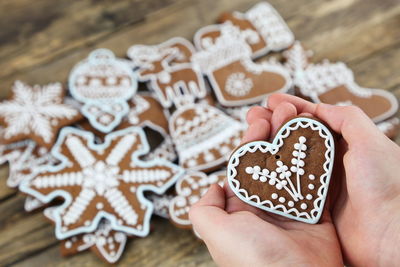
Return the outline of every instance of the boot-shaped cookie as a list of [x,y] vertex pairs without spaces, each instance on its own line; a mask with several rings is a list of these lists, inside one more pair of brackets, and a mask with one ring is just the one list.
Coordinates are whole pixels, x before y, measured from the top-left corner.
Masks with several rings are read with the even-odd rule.
[[241,31],[252,30],[257,32],[259,40],[249,44],[252,50],[252,57],[254,58],[262,56],[271,51],[279,51],[289,47],[294,41],[294,36],[293,34],[285,22],[279,14],[271,5],[266,2],[260,2],[244,13],[237,12],[229,13],[225,13],[221,15],[218,21],[222,23],[229,21],[234,25],[240,28]]
[[287,60],[286,66],[291,72],[294,84],[299,90],[301,94],[310,97],[315,103],[326,103],[334,105],[354,105],[359,107],[375,122],[380,122],[394,115],[398,109],[398,103],[394,95],[384,90],[378,89],[371,89],[361,87],[355,82],[353,72],[343,62],[331,63],[327,61],[320,64],[309,64],[308,59],[310,55],[304,49],[299,42],[296,42],[290,50],[283,52]]
[[191,57],[194,52],[194,47],[188,40],[179,37],[175,37],[159,45],[150,46],[144,45],[135,45],[129,48],[127,55],[138,69],[139,80],[143,82],[148,82],[150,89],[154,90],[160,102],[164,107],[168,108],[177,102],[187,101],[191,101],[197,98],[203,98],[206,94],[206,89],[203,78],[200,71],[194,69],[191,63]]
[[[238,27],[229,24],[225,24],[221,26],[221,35],[214,43],[209,45],[206,49],[198,52],[192,58],[193,64],[207,76],[219,102],[225,106],[238,106],[260,102],[269,94],[276,92],[287,92],[291,86],[291,80],[289,72],[277,62],[271,60],[267,62],[255,63],[251,60],[251,48],[246,44],[246,39],[252,38],[252,32],[247,32],[245,37]],[[196,34],[196,38],[201,38],[201,34]]]

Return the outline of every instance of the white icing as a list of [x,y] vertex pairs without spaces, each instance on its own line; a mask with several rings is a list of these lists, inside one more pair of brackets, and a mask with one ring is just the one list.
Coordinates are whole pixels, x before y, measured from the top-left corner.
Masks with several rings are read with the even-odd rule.
[[184,176],[176,183],[175,188],[177,196],[170,200],[169,207],[169,216],[171,220],[175,223],[179,225],[186,226],[191,225],[191,222],[189,221],[188,214],[190,207],[198,201],[207,191],[209,187],[213,184],[219,184],[221,187],[226,176],[226,172],[224,170],[222,171],[215,172],[207,176],[207,175],[201,172],[189,172]]
[[231,74],[227,77],[227,79],[225,87],[225,91],[230,94],[230,95],[239,97],[242,96],[249,94],[249,93],[253,87],[253,83],[251,79],[246,77],[245,73],[240,72],[236,72]]
[[[247,31],[242,31],[237,27],[228,22],[220,25],[212,25],[199,30],[195,36],[195,40],[203,38],[203,34],[210,29],[222,33],[213,44],[207,47],[201,47],[202,50],[193,55],[192,60],[194,66],[203,72],[209,80],[219,102],[225,106],[238,106],[246,104],[252,104],[262,101],[268,94],[267,86],[264,94],[253,95],[249,93],[253,88],[254,81],[243,72],[243,67],[248,74],[256,75],[255,79],[263,79],[263,75],[273,73],[280,76],[286,81],[284,85],[275,91],[285,92],[291,88],[291,81],[290,74],[282,65],[277,62],[265,61],[261,63],[256,63],[251,60],[252,53],[251,49],[246,41],[251,32]],[[223,81],[215,77],[215,72],[227,67],[230,67],[230,75]],[[227,99],[226,94],[236,96],[235,99]],[[244,84],[239,91],[238,83]],[[269,85],[267,81],[265,86]],[[222,87],[225,82],[226,86]],[[237,70],[233,67],[237,66]],[[258,35],[254,32],[255,36]]]
[[383,122],[377,124],[377,126],[379,129],[381,131],[386,134],[388,132],[396,128],[400,123],[400,119],[396,117],[394,118],[393,118]]
[[31,135],[42,140],[45,144],[50,144],[54,137],[54,128],[58,129],[61,126],[60,121],[73,119],[79,114],[77,110],[69,105],[63,104],[63,91],[61,83],[55,83],[42,86],[35,85],[34,87],[29,86],[17,80],[12,88],[13,98],[0,103],[0,113],[3,118],[7,126],[2,130],[2,134],[5,139],[9,139],[19,135]]
[[[309,64],[307,59],[309,56],[300,43],[301,42],[297,42],[288,50],[283,53],[287,60],[285,67],[291,72],[294,85],[299,88],[302,94],[311,98],[314,102],[319,103],[321,102],[319,96],[331,90],[340,86],[345,86],[350,93],[359,98],[370,98],[374,95],[385,98],[389,101],[391,106],[389,110],[372,118],[374,122],[377,122],[385,119],[395,114],[398,109],[398,102],[394,95],[384,90],[365,88],[361,87],[355,82],[354,75],[351,69],[347,67],[345,63],[341,62],[333,63],[326,61],[319,64]],[[350,99],[334,104],[343,106],[352,105]]]
[[137,80],[128,61],[121,59],[117,59],[111,51],[106,49],[97,49],[90,53],[87,59],[83,60],[76,65],[72,70],[69,77],[69,89],[72,96],[77,100],[85,104],[81,109],[82,114],[89,119],[89,121],[93,127],[103,132],[109,132],[119,124],[123,116],[127,114],[128,108],[126,101],[132,97],[137,89]]
[[248,19],[254,25],[257,30],[267,43],[267,47],[262,51],[261,51],[256,55],[261,55],[270,51],[278,51],[284,49],[288,47],[292,44],[294,40],[294,36],[284,21],[279,14],[271,5],[266,2],[261,2],[253,7],[245,13],[244,17]]
[[[129,48],[127,53],[129,58],[133,61],[135,65],[139,67],[139,79],[143,82],[149,82],[151,89],[155,91],[160,102],[163,106],[168,108],[173,105],[179,106],[186,102],[188,97],[192,100],[205,97],[207,92],[204,80],[199,70],[192,65],[190,57],[185,60],[184,51],[180,51],[179,45],[184,47],[187,51],[193,54],[195,50],[192,44],[184,38],[176,37],[161,44],[152,46],[140,45],[135,45]],[[155,64],[162,67],[157,73]],[[175,60],[180,60],[181,63],[170,64]],[[144,70],[150,73],[144,75],[140,72]],[[182,75],[185,73],[189,73],[189,75]],[[183,77],[187,77],[185,80]]]
[[[252,142],[244,145],[237,149],[232,155],[228,163],[228,168],[227,173],[228,183],[234,193],[242,200],[249,204],[264,210],[282,215],[289,218],[309,223],[317,223],[321,215],[329,185],[330,176],[332,172],[334,156],[334,143],[332,135],[324,125],[315,120],[307,118],[295,118],[286,123],[279,131],[272,143],[261,141]],[[241,156],[247,153],[252,153],[259,151],[266,153],[276,154],[283,145],[285,140],[291,133],[300,128],[308,128],[318,133],[323,140],[326,150],[325,155],[325,160],[322,166],[324,171],[319,177],[318,181],[320,185],[315,192],[316,197],[313,201],[309,212],[299,210],[294,207],[294,203],[289,205],[289,200],[287,205],[279,204],[275,205],[268,199],[262,199],[257,195],[250,195],[246,189],[241,187],[240,183],[237,179],[237,166],[239,165]],[[302,142],[302,137],[297,146],[297,156],[301,155],[299,150],[304,148]],[[294,193],[291,197],[295,201]],[[316,178],[314,175],[308,177]],[[262,176],[263,170],[260,171]],[[264,170],[264,174],[268,173]]]
[[[229,154],[236,146],[237,142],[240,142],[241,135],[245,128],[245,125],[229,117],[221,111],[213,107],[203,104],[187,105],[176,110],[172,115],[169,122],[171,136],[175,145],[179,158],[180,164],[193,170],[201,170],[211,168],[222,164],[226,159]],[[225,148],[225,153],[219,149],[221,147],[229,147],[229,152]]]
[[[91,133],[67,127],[61,131],[60,136],[52,151],[55,158],[62,163],[56,166],[47,165],[32,180],[21,183],[21,191],[33,196],[46,203],[57,197],[61,197],[65,200],[64,204],[54,210],[54,216],[57,237],[62,239],[85,232],[91,231],[98,226],[100,218],[107,218],[116,230],[140,236],[146,236],[149,230],[149,222],[153,207],[151,203],[143,197],[143,190],[149,190],[158,193],[162,193],[182,175],[183,171],[175,165],[160,159],[147,162],[140,161],[138,157],[148,152],[148,147],[143,130],[137,127],[132,127],[106,135],[105,142],[100,145],[94,144],[94,137]],[[109,154],[102,156],[103,161],[92,156],[101,151]],[[92,217],[87,215],[86,210],[93,207],[97,210]],[[135,187],[134,193],[127,194],[123,189],[126,185],[128,189]],[[74,159],[69,159],[64,153],[68,151],[74,155]],[[78,223],[82,216],[87,218],[88,223]],[[109,203],[107,212],[103,209],[105,201]],[[130,177],[126,176],[127,171],[136,174]],[[73,199],[70,192],[77,192],[77,196]],[[140,207],[136,207],[136,203],[140,203]],[[74,154],[77,150],[80,154]],[[109,149],[110,144],[114,147]]]

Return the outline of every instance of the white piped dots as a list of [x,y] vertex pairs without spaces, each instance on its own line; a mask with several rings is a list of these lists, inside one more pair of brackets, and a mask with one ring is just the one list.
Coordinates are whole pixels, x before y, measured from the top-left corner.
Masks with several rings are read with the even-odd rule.
[[309,184],[308,187],[311,191],[312,190],[316,187],[312,184]]
[[306,197],[307,200],[311,200],[313,198],[311,194],[307,194]]
[[283,203],[287,200],[283,197],[280,197],[279,200],[279,202]]
[[302,207],[300,208],[304,210],[307,209],[307,205],[308,204],[302,203],[300,207]]
[[310,180],[315,180],[315,176],[312,174],[311,174],[308,176]]
[[253,168],[251,167],[246,167],[245,172],[248,174],[253,174]]
[[293,201],[289,201],[288,204],[289,207],[293,207],[294,206],[294,202]]
[[278,198],[278,194],[274,193],[271,195],[272,199],[277,199]]

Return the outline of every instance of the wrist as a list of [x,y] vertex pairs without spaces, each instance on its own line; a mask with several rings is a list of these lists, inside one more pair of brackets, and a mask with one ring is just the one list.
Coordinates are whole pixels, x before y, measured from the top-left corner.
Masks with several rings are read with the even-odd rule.
[[397,212],[400,208],[400,199],[397,199],[397,204],[394,209],[390,212],[386,218],[391,218],[386,221],[387,223],[384,231],[381,238],[378,246],[376,266],[389,266],[394,264],[392,263],[400,262],[400,255],[398,247],[400,243],[400,214]]

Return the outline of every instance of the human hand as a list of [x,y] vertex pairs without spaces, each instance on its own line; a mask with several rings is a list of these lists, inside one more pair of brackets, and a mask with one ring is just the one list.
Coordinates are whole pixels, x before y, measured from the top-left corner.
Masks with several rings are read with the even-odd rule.
[[[243,202],[225,184],[224,188],[214,185],[209,190],[205,196],[190,209],[190,218],[195,229],[203,239],[216,263],[222,266],[259,266],[274,265],[281,266],[292,265],[343,266],[340,248],[334,227],[331,220],[329,210],[325,210],[319,224],[311,225],[277,216],[251,206]],[[243,139],[244,143],[257,140],[268,140],[286,120],[298,114],[295,105],[283,102],[272,109],[268,109],[260,107],[253,108],[248,114],[247,119],[250,126]]]
[[[308,113],[326,122],[331,128],[343,137],[338,143],[336,150],[339,154],[335,166],[335,170],[331,181],[333,185],[331,192],[331,200],[337,198],[332,208],[332,218],[337,231],[345,258],[350,265],[363,266],[387,266],[400,263],[400,255],[397,248],[400,238],[400,148],[377,129],[368,117],[358,107],[340,107],[323,104],[314,104],[293,96],[280,94],[271,96],[268,101],[268,107],[272,110],[277,110],[285,102],[294,106],[298,114],[304,112]],[[252,111],[249,116],[254,117],[261,116]]]

